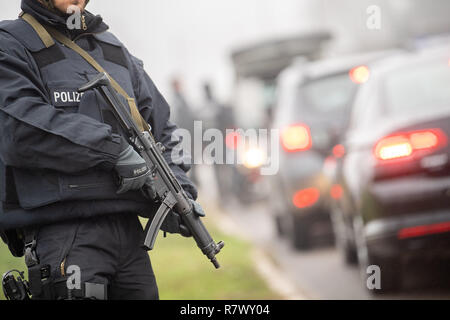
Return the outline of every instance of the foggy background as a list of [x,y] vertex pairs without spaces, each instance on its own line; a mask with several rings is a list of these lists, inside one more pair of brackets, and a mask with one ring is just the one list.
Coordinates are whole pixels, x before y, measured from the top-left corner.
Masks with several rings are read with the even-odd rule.
[[[132,53],[144,61],[146,69],[166,97],[170,96],[169,83],[173,75],[182,78],[188,98],[196,104],[202,103],[200,85],[206,80],[211,81],[219,98],[223,101],[232,100],[233,83],[235,78],[230,58],[231,51],[262,41],[318,30],[326,30],[332,33],[334,38],[329,45],[328,55],[385,47],[395,44],[400,37],[408,33],[420,34],[438,30],[446,25],[450,11],[450,2],[443,0],[434,0],[435,6],[426,1],[412,0],[364,0],[360,1],[344,0],[339,1],[329,0],[249,0],[242,1],[236,0],[221,1],[201,0],[134,0],[130,1],[116,0],[91,0],[87,9],[96,14],[101,14],[113,33],[125,44]],[[16,18],[20,11],[20,0],[1,0],[0,20]],[[369,14],[365,11],[371,5],[378,5],[381,10],[381,30],[369,30],[366,25]]]

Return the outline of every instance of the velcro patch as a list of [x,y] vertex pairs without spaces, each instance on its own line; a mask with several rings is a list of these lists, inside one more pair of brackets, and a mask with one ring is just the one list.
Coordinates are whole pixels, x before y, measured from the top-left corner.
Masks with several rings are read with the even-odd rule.
[[50,88],[50,89],[52,104],[57,107],[63,107],[78,106],[84,93],[81,93],[77,92],[77,89],[63,88]]

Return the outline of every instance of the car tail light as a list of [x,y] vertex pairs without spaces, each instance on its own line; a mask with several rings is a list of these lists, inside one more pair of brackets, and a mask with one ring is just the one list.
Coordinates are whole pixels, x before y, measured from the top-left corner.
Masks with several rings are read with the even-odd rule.
[[401,229],[398,233],[398,239],[402,240],[410,238],[414,238],[435,234],[437,234],[450,232],[450,222],[444,222],[446,223],[442,223],[430,225],[425,225],[407,228]]
[[338,145],[337,145],[333,148],[332,152],[335,158],[338,159],[342,158],[345,154],[346,151],[344,146],[340,144]]
[[312,141],[309,127],[301,124],[292,125],[282,130],[281,135],[281,142],[284,149],[289,152],[296,152],[308,150],[312,147]]
[[266,156],[262,150],[258,148],[251,148],[245,151],[245,152],[243,164],[246,168],[251,169],[255,169],[260,167],[263,166],[266,160]]
[[447,144],[447,135],[439,129],[429,129],[425,130],[415,131],[393,134],[382,139],[376,144],[374,152],[376,157],[380,160],[391,160],[407,158],[416,155],[424,155],[432,152]]
[[309,189],[304,189],[299,191],[295,193],[292,200],[294,205],[298,208],[305,208],[313,206],[319,200],[320,196],[320,191],[316,188],[307,188]]
[[440,142],[439,134],[436,133],[436,132],[427,131],[423,132],[412,133],[410,137],[411,144],[413,148],[417,150],[424,149],[434,148],[439,146]]
[[330,194],[333,199],[338,200],[342,198],[343,193],[343,189],[341,185],[337,184],[336,184],[334,185],[333,185],[330,191]]
[[350,78],[353,82],[358,84],[362,84],[368,81],[370,77],[370,69],[366,66],[362,65],[364,66],[359,66],[352,69],[349,73]]
[[376,156],[381,160],[388,160],[411,156],[413,149],[407,137],[399,136],[394,137],[390,137],[382,139],[376,146],[375,151]]
[[241,137],[239,133],[235,131],[234,131],[227,134],[225,140],[226,147],[232,150],[236,150],[241,140]]

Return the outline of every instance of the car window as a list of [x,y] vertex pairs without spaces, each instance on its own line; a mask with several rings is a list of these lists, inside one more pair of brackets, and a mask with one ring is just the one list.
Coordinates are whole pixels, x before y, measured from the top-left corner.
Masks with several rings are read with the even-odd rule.
[[302,102],[298,105],[307,109],[308,112],[319,113],[341,112],[347,110],[352,99],[357,85],[353,82],[351,80],[348,73],[341,74],[330,76],[308,82],[300,88],[299,95]]
[[388,74],[383,82],[384,84],[384,96],[386,103],[386,112],[390,115],[413,114],[419,114],[428,113],[445,109],[450,109],[450,67],[446,58],[438,61],[431,61],[410,67],[398,69]]
[[359,141],[366,138],[365,133],[372,131],[374,127],[379,125],[379,121],[381,117],[382,111],[379,90],[380,92],[380,79],[376,75],[372,75],[370,81],[358,87],[357,91],[358,91],[352,104],[350,125],[347,131],[347,138],[344,140],[350,140],[354,141],[355,139]]

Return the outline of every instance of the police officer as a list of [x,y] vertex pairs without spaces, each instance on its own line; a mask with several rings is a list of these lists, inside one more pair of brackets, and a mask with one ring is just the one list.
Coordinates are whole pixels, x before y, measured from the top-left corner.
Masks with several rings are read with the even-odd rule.
[[[158,299],[158,290],[148,254],[142,247],[144,232],[137,215],[151,218],[155,211],[155,206],[142,191],[148,182],[149,171],[141,157],[123,138],[124,134],[103,98],[95,91],[78,94],[77,89],[99,73],[95,68],[72,49],[49,37],[45,30],[49,26],[72,40],[98,62],[119,84],[136,103],[140,113],[151,127],[155,139],[166,146],[165,157],[187,194],[195,201],[197,194],[196,188],[186,176],[188,166],[178,166],[170,161],[170,153],[176,143],[171,136],[176,127],[169,122],[169,106],[144,70],[142,61],[131,55],[121,42],[110,32],[101,17],[84,10],[88,0],[22,0],[21,7],[25,15],[14,21],[0,22],[0,190],[1,194],[0,227],[2,237],[15,256],[25,255],[33,299],[103,298],[116,299]],[[77,5],[81,11],[80,28],[68,29],[68,5]],[[165,231],[187,235],[176,214],[172,212],[164,226]],[[67,285],[67,281],[75,270],[80,272],[81,287]],[[27,16],[38,22],[31,26]]]

